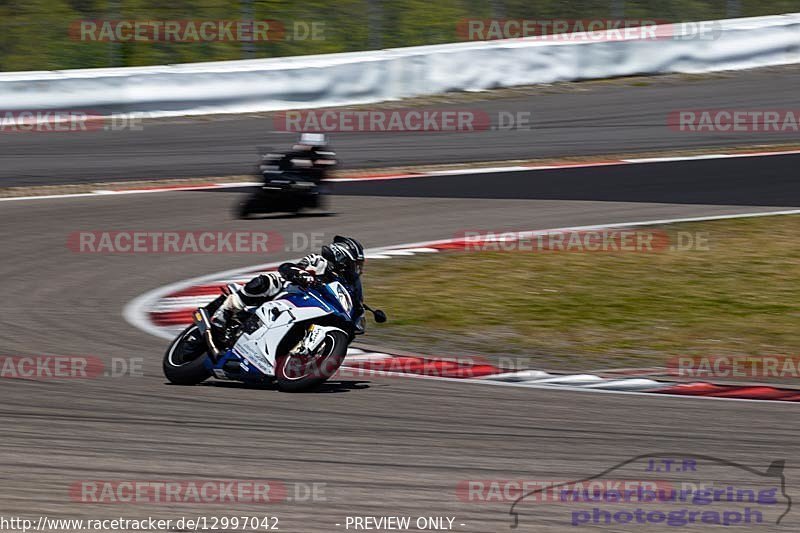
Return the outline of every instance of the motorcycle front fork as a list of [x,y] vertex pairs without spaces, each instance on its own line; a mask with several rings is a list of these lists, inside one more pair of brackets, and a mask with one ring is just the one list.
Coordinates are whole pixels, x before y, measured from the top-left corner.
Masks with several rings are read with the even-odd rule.
[[323,341],[325,337],[323,330],[318,326],[311,324],[308,327],[303,337],[289,353],[292,355],[306,356],[314,353]]

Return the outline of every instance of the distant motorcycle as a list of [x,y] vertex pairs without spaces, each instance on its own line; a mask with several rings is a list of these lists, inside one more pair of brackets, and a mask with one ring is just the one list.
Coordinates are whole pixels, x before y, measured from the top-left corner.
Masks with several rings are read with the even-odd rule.
[[263,155],[259,169],[263,184],[247,199],[237,206],[237,215],[241,218],[248,218],[251,214],[281,212],[295,213],[303,209],[311,209],[324,207],[324,197],[327,192],[324,186],[323,181],[329,171],[337,165],[336,153],[327,148],[327,140],[325,134],[301,134],[300,140],[293,147],[291,151],[284,153],[269,153]]
[[[353,316],[355,307],[351,290],[338,280],[326,283],[317,281],[308,287],[288,283],[279,295],[262,305],[244,312],[243,320],[237,319],[222,339],[209,320],[209,314],[216,311],[230,292],[239,288],[236,284],[228,286],[219,297],[206,308],[200,308],[194,314],[194,323],[183,331],[170,345],[163,360],[163,371],[168,380],[174,384],[195,385],[211,377],[255,384],[267,384],[276,382],[279,389],[285,391],[300,391],[314,388],[329,379],[339,368],[344,360],[348,347],[356,335],[364,332],[364,315]],[[373,313],[376,322],[386,322],[385,312],[364,306],[365,310]]]

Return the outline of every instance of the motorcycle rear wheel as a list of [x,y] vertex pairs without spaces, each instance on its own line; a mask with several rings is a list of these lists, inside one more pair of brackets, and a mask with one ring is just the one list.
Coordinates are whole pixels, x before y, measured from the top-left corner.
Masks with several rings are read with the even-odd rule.
[[285,392],[298,392],[312,389],[318,386],[334,375],[343,362],[347,351],[349,340],[348,336],[342,331],[333,330],[326,333],[326,336],[317,351],[313,356],[306,357],[286,355],[278,356],[276,360],[275,375],[279,389]]
[[179,385],[195,385],[201,383],[211,376],[211,372],[205,367],[205,362],[208,357],[205,341],[200,334],[196,325],[191,325],[180,334],[170,345],[165,354],[163,362],[163,371],[165,376],[171,383]]

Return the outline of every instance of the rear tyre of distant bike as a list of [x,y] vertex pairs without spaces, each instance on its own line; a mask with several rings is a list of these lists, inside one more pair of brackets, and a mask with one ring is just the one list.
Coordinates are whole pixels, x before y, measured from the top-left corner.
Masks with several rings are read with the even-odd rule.
[[244,219],[248,218],[251,214],[259,211],[258,206],[259,208],[258,202],[251,198],[238,204],[236,210],[236,214],[238,218]]
[[350,339],[344,332],[337,330],[327,331],[325,337],[315,353],[307,356],[298,356],[286,355],[278,356],[276,360],[276,378],[279,389],[286,392],[298,392],[312,389],[318,386],[334,375],[344,361]]

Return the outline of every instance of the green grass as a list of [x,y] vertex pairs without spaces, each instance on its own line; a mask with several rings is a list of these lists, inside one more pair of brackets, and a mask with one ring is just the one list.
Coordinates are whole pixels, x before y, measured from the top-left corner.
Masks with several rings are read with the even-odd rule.
[[[84,68],[108,66],[132,66],[173,63],[242,59],[242,46],[235,42],[193,43],[134,43],[84,42],[70,38],[70,25],[79,20],[236,20],[242,18],[242,6],[249,3],[238,0],[179,0],[167,3],[153,0],[0,0],[0,71]],[[255,19],[280,20],[291,30],[295,22],[324,24],[323,38],[283,40],[255,43],[254,57],[275,57],[352,51],[454,42],[460,39],[457,29],[459,22],[469,19],[612,19],[610,0],[585,0],[569,2],[564,0],[505,0],[494,2],[471,0],[394,0],[390,3],[367,0],[307,0],[303,2],[284,0],[249,0]],[[643,0],[625,3],[624,17],[632,19],[657,19],[675,22],[724,18],[729,16],[725,0]],[[797,11],[794,0],[741,0],[738,16],[756,16]]]
[[453,252],[369,262],[364,286],[370,302],[383,308],[391,315],[389,324],[370,327],[368,341],[439,354],[523,355],[547,368],[594,368],[633,365],[662,365],[674,355],[797,354],[800,317],[800,216],[782,216],[675,225],[663,227],[673,237],[677,231],[705,232],[709,245],[706,250],[641,253],[607,252]]

